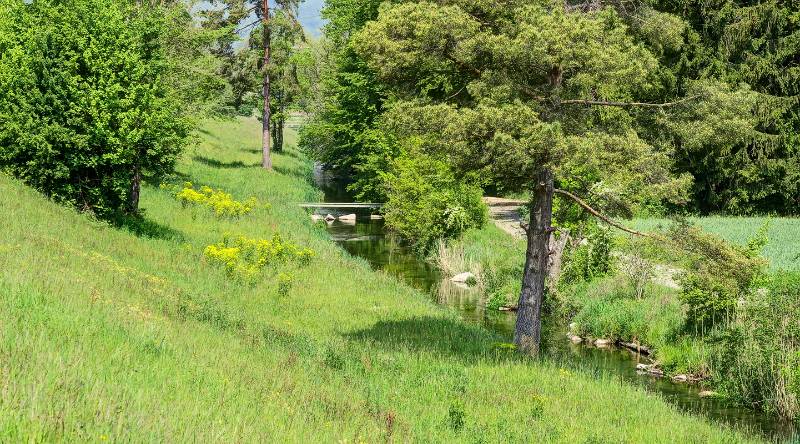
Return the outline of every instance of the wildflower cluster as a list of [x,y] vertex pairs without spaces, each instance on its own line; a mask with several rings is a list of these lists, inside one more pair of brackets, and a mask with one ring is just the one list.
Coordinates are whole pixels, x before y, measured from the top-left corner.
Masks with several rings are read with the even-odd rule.
[[198,205],[207,207],[218,217],[238,217],[249,213],[258,205],[258,201],[254,198],[250,198],[243,202],[237,201],[229,194],[221,190],[216,190],[206,186],[202,186],[199,190],[195,190],[191,182],[186,182],[182,190],[176,193],[176,198],[185,207],[192,205]]
[[[290,242],[284,240],[276,233],[271,240],[263,240],[251,239],[241,236],[234,239],[225,238],[221,243],[206,246],[204,253],[206,258],[213,262],[223,265],[230,276],[250,281],[257,277],[261,271],[269,267],[287,263],[294,263],[302,266],[307,265],[316,253],[311,249],[298,247]],[[287,293],[292,281],[292,275],[285,273],[280,273],[278,280],[281,294]]]

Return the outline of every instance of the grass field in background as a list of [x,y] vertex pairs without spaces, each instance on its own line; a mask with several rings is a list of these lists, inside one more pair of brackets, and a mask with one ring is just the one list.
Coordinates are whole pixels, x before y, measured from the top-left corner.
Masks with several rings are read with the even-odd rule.
[[[745,437],[681,412],[659,399],[611,378],[598,378],[518,356],[497,345],[498,336],[459,321],[456,315],[430,303],[428,297],[346,255],[295,203],[320,197],[309,181],[310,164],[294,147],[275,155],[273,174],[260,170],[260,126],[254,119],[205,124],[199,145],[185,154],[174,182],[188,181],[225,190],[240,200],[253,196],[272,205],[235,220],[220,220],[202,209],[182,208],[169,191],[152,184],[143,189],[144,222],[115,228],[52,203],[16,181],[0,174],[0,431],[0,442],[408,442],[745,442]],[[203,259],[203,248],[229,234],[268,239],[275,233],[318,252],[310,266],[293,271],[297,282],[284,296],[273,278],[251,285],[232,282],[221,268]]]
[[[691,218],[689,220],[708,232],[734,243],[746,244],[749,239],[755,236],[765,223],[769,223],[768,236],[768,242],[763,251],[763,255],[769,260],[771,270],[800,271],[800,218],[762,217],[733,217],[711,216]],[[660,227],[667,227],[670,222],[665,219],[637,219],[626,224],[638,230],[652,231]]]

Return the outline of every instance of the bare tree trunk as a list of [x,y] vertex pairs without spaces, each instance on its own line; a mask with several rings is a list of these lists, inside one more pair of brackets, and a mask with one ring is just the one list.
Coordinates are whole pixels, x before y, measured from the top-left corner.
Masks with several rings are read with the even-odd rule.
[[539,174],[534,192],[533,204],[530,213],[530,222],[527,231],[527,241],[526,260],[520,297],[518,307],[514,341],[519,350],[532,354],[537,354],[539,350],[541,331],[541,313],[547,275],[548,258],[549,254],[548,245],[551,229],[552,210],[554,183],[553,173],[547,169]]
[[553,288],[557,285],[560,277],[562,265],[563,256],[566,246],[570,239],[570,235],[569,230],[561,229],[558,238],[556,238],[555,233],[551,233],[549,243],[548,278],[550,287]]
[[138,164],[136,164],[133,169],[133,176],[131,182],[131,186],[128,198],[127,207],[127,213],[134,214],[138,212],[139,203],[140,199],[141,177],[141,170]]
[[270,129],[271,122],[270,121],[271,116],[270,109],[270,77],[269,73],[270,63],[270,58],[271,38],[269,26],[269,0],[262,0],[262,8],[263,14],[262,18],[263,36],[264,51],[263,68],[264,72],[263,83],[263,95],[264,101],[262,129],[262,167],[268,170],[272,170],[272,165],[270,149],[271,138]]

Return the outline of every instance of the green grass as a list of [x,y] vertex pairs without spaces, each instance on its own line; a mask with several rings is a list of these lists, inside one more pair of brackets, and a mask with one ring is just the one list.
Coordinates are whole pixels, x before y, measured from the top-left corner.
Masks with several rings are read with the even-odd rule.
[[[275,173],[258,169],[260,129],[256,120],[232,122],[208,122],[198,144],[179,164],[176,180],[223,189],[239,200],[253,196],[271,204],[237,220],[219,220],[203,209],[184,209],[167,190],[151,185],[142,190],[146,221],[115,228],[54,204],[14,180],[0,174],[0,436],[0,441],[137,442],[406,442],[738,442],[747,438],[684,413],[655,397],[608,377],[600,379],[515,355],[495,345],[501,338],[458,320],[456,315],[432,304],[427,297],[344,253],[295,203],[320,197],[309,181],[310,165],[293,147],[275,157]],[[202,250],[228,233],[268,239],[276,231],[296,244],[313,248],[318,256],[308,267],[292,270],[298,282],[282,297],[272,273],[253,286],[231,281],[222,269],[204,260]]]
[[[734,243],[746,244],[749,239],[756,235],[760,228],[769,220],[770,225],[768,232],[769,241],[763,251],[763,255],[770,261],[770,269],[775,270],[800,271],[800,218],[762,217],[729,217],[713,216],[709,217],[690,218],[689,220],[696,224],[706,231]],[[637,219],[627,224],[636,229],[646,231],[652,231],[669,225],[668,219]]]

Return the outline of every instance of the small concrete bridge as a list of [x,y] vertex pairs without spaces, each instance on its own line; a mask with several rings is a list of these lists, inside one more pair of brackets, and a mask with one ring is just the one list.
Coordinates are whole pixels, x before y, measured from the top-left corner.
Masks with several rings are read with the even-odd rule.
[[317,203],[300,203],[299,206],[303,208],[319,208],[342,209],[380,209],[385,205],[382,203],[329,203],[319,202]]

